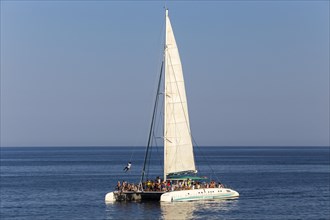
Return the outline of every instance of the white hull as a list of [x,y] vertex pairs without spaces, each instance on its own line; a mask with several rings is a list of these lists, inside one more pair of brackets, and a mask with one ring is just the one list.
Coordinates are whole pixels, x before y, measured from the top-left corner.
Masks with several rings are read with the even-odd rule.
[[202,189],[186,190],[167,192],[162,195],[160,200],[164,202],[181,201],[186,201],[203,200],[224,199],[229,199],[239,197],[239,193],[233,190],[226,188],[204,188]]
[[115,192],[111,192],[107,193],[105,197],[105,201],[106,203],[110,203],[116,201],[116,199],[114,193]]

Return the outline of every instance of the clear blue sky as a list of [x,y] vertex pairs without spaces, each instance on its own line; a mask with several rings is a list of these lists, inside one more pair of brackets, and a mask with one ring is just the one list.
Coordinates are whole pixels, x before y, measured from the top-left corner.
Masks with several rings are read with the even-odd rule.
[[[163,2],[77,1],[1,1],[1,146],[111,146],[132,145],[137,146],[146,144],[163,42],[164,15]],[[182,60],[186,83],[192,133],[199,145],[230,146],[234,145],[247,146],[273,145],[277,146],[306,145],[310,146],[329,145],[329,1],[204,1],[188,2],[167,2]]]

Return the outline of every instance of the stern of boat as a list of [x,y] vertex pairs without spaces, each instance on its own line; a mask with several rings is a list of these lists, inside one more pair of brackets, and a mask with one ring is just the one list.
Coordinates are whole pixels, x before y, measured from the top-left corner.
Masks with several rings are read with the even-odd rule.
[[172,202],[173,201],[172,194],[173,193],[167,192],[169,193],[165,193],[161,195],[160,200],[162,202]]
[[116,201],[116,199],[114,193],[115,192],[110,192],[106,194],[105,197],[105,201],[106,203],[110,203]]

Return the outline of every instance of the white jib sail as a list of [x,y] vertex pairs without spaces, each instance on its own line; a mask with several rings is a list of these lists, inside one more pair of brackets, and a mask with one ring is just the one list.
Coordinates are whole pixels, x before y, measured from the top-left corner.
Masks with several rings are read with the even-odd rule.
[[189,119],[186,94],[185,89],[183,74],[179,53],[174,35],[168,15],[168,11],[166,9],[166,26],[165,49],[164,59],[165,61],[165,82],[164,129],[164,177],[165,179],[167,174],[188,171],[195,171],[195,166]]

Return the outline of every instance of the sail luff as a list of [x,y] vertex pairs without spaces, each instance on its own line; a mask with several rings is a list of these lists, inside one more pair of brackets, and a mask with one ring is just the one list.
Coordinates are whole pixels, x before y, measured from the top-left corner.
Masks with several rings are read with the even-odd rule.
[[195,170],[195,166],[189,120],[187,101],[182,68],[180,57],[173,31],[168,15],[168,11],[166,10],[165,52],[164,55],[165,80],[164,113],[164,180],[167,174]]

